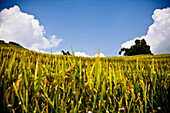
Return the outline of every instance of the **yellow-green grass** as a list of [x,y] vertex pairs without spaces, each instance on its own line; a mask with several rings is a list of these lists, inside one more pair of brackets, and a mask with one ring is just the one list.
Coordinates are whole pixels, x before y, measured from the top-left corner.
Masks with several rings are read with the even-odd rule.
[[162,55],[143,55],[127,57],[86,58],[82,57],[69,56],[45,54],[35,52],[22,49],[23,50],[13,49],[6,47],[0,47],[0,99],[1,112],[33,112],[37,113],[41,112],[60,113],[64,112],[73,113],[81,112],[86,113],[89,111],[102,113],[105,112],[139,112],[143,113],[152,112],[169,112],[169,98],[170,68],[170,54]]

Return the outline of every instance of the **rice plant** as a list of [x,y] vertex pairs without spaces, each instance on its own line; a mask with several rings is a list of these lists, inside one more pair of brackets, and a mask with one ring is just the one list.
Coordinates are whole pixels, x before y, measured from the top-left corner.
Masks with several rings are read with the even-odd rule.
[[0,99],[1,112],[17,112],[35,112],[35,113],[39,112],[62,113],[62,112],[75,113],[79,112],[81,113],[94,112],[92,113],[100,112],[139,112],[143,113],[150,112],[170,112],[169,106],[170,76],[170,55],[143,55],[127,57],[113,57],[99,58],[101,57],[94,58],[78,57],[74,56],[74,53],[72,49],[73,56],[65,55],[60,55],[44,54],[26,50],[18,50],[7,47],[1,47],[0,50]]

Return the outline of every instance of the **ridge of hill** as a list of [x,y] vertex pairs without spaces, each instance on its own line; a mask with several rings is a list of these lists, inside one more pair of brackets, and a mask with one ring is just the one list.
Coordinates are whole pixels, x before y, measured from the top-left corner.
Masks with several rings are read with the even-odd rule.
[[19,44],[15,42],[11,41],[8,42],[10,43],[6,43],[4,40],[0,40],[0,47],[10,47],[16,49],[23,49],[27,50],[27,49],[23,47]]
[[[6,43],[4,40],[0,40],[0,50],[3,50],[3,48],[8,51],[9,51],[9,49],[20,51],[21,50],[26,50],[32,52],[30,51],[34,52],[42,54],[42,53],[34,51],[30,50],[27,49],[23,47],[19,44],[15,42],[11,41],[8,42],[10,43]],[[141,58],[150,58],[148,59],[152,58],[150,59],[155,58],[157,59],[158,57],[158,59],[163,57],[166,58],[170,58],[170,54],[162,54],[152,55],[146,54],[144,55],[140,55],[126,56],[109,56],[106,58],[110,58],[108,59],[115,57],[113,58],[122,59],[126,58],[125,59],[127,58],[136,59],[136,57]],[[90,58],[94,58],[92,57],[83,57],[88,59]],[[43,53],[44,54],[49,54],[47,53]],[[106,57],[105,58],[101,58],[101,59],[105,59]],[[80,55],[79,57],[81,57]]]

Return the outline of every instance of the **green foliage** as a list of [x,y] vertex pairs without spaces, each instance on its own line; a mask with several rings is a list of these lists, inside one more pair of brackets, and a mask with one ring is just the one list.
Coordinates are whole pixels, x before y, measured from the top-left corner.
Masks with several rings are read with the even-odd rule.
[[5,43],[5,41],[4,40],[0,40],[0,47],[10,47],[12,49],[23,49],[27,50],[19,44],[15,42],[11,41],[9,43]]
[[18,113],[23,112],[52,112],[61,113],[66,112],[71,113],[83,112],[87,113],[88,111],[97,112],[146,112],[170,112],[169,106],[170,76],[170,55],[144,55],[120,57],[94,58],[75,57],[72,49],[73,56],[67,55],[60,55],[44,54],[26,50],[21,50],[1,47],[0,50],[0,99],[1,112],[14,112]]
[[135,45],[133,45],[129,48],[131,49],[126,48],[122,48],[119,53],[121,56],[122,51],[125,51],[124,54],[126,56],[138,55],[145,54],[152,54],[150,48],[150,46],[146,44],[146,43],[145,39],[140,40],[136,39],[138,40],[135,40]]

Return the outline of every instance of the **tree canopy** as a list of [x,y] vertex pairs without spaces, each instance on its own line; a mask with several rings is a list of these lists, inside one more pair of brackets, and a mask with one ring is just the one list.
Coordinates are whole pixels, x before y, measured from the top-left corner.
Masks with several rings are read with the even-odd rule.
[[62,55],[71,55],[68,50],[66,53],[64,50],[60,51],[64,54]]
[[145,40],[145,39],[140,40],[138,39],[135,40],[135,45],[132,45],[129,50],[129,48],[121,48],[120,52],[119,50],[119,55],[121,55],[124,50],[124,56],[140,55],[143,54],[152,54],[151,49],[150,51],[150,46],[148,45],[147,44]]

